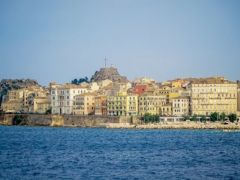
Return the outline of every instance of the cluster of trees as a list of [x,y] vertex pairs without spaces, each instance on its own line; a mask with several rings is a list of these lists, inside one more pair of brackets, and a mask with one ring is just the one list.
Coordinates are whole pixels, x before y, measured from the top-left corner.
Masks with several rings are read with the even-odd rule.
[[218,121],[225,121],[227,119],[231,122],[233,122],[237,120],[237,115],[233,113],[228,115],[224,114],[226,113],[221,113],[213,112],[215,113],[211,113],[209,117],[208,117],[204,115],[199,116],[195,115],[191,116],[184,116],[184,120],[188,120],[195,121],[199,120],[203,122],[207,120],[207,119],[213,122]]
[[83,77],[85,78],[75,79],[70,82],[73,84],[74,84],[78,85],[85,82],[85,83],[89,83],[89,81],[88,77]]
[[160,121],[159,116],[160,115],[152,115],[148,113],[147,113],[142,117],[142,121],[145,123],[150,123],[159,122]]
[[[215,113],[211,113],[210,116],[201,115],[201,116],[194,115],[192,116],[184,116],[184,120],[198,121],[205,122],[208,120],[213,122],[217,121],[221,121],[230,120],[228,121],[233,122],[237,120],[237,115],[233,113],[228,115],[224,114],[226,113],[221,113],[213,112]],[[140,119],[145,123],[155,123],[160,122],[159,115],[152,115],[148,113],[147,113]]]

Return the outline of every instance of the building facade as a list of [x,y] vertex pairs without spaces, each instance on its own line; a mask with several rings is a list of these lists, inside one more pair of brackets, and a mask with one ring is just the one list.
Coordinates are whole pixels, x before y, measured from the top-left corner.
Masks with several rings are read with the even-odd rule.
[[238,83],[237,96],[237,110],[240,115],[240,82]]
[[111,96],[107,97],[107,114],[110,116],[134,116],[138,114],[138,96],[136,95],[128,95],[125,93],[119,93],[115,96]]
[[42,114],[47,112],[47,111],[51,109],[51,102],[49,97],[36,97],[38,98],[34,98],[33,103],[32,112],[37,113],[42,113]]
[[95,95],[91,93],[84,93],[86,94],[82,94],[74,96],[73,109],[73,114],[76,115],[94,115],[95,109]]
[[165,105],[167,102],[167,96],[165,95],[158,95],[148,94],[146,93],[139,96],[139,115],[141,115],[141,116],[147,113],[154,115],[160,115],[162,114],[161,107]]
[[21,112],[23,109],[23,99],[24,89],[20,89],[16,90],[12,90],[8,91],[7,95],[5,97],[4,95],[3,101],[1,106],[2,106],[3,111],[8,113],[9,112],[13,113],[17,112]]
[[168,103],[164,105],[161,107],[161,115],[164,116],[172,116],[172,104]]
[[6,96],[5,95],[2,104],[2,108],[4,112],[19,113],[19,112],[26,113],[30,113],[28,112],[35,113],[44,113],[47,112],[42,110],[44,109],[42,109],[38,111],[38,107],[36,103],[33,102],[35,102],[39,99],[43,99],[47,100],[45,102],[46,107],[50,108],[49,93],[48,89],[45,89],[41,87],[36,86],[32,86],[28,87],[16,90],[9,90]]
[[186,116],[190,114],[189,108],[190,106],[190,98],[188,97],[176,97],[178,98],[173,98],[172,101],[172,115],[175,116]]
[[73,106],[74,96],[89,92],[88,91],[88,87],[86,86],[77,85],[69,84],[65,84],[61,85],[57,84],[53,83],[55,84],[50,84],[51,94],[51,100],[52,114],[72,114],[73,112]]
[[104,116],[108,115],[107,114],[107,97],[104,95],[99,95],[95,96],[95,115]]
[[190,84],[191,94],[191,98],[190,102],[191,106],[191,114],[194,115],[207,115],[207,116],[214,112],[223,113],[228,114],[237,112],[237,84],[223,79],[213,79],[215,80],[203,81],[197,81]]
[[130,116],[134,116],[138,115],[138,95],[134,94],[130,94],[128,95],[127,96],[127,100],[126,104],[127,102],[126,108],[127,106],[127,115]]

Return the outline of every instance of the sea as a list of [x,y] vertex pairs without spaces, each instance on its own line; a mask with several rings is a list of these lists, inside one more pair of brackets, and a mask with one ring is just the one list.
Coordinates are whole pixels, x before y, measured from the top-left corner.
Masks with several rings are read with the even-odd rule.
[[99,180],[112,179],[145,179],[147,180],[156,179],[240,179],[240,132],[225,132],[221,130],[147,130],[125,129],[85,128],[67,128],[16,126],[0,126],[0,179],[44,179],[77,179],[88,180],[95,179]]

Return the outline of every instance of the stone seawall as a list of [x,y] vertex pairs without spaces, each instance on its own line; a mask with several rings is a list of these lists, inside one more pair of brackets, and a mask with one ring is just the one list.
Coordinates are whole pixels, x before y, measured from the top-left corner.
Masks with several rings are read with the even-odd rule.
[[[136,117],[132,118],[133,117],[121,117],[113,116],[115,117],[105,116],[89,116],[67,115],[50,115],[28,114],[23,114],[21,115],[17,115],[21,117],[17,124],[18,125],[40,126],[73,127],[95,127],[118,128],[123,128],[146,129],[228,129],[232,130],[236,129],[240,130],[240,122],[236,123],[232,123],[224,124],[220,122],[204,122],[206,123],[200,122],[185,121],[171,122],[163,122],[152,124],[142,124],[140,120]],[[15,125],[16,123],[14,120],[15,114],[6,114],[4,115],[0,115],[0,125]]]
[[19,116],[21,118],[19,122],[19,125],[39,126],[50,126],[52,122],[52,116],[50,115],[31,114],[16,114],[18,115],[12,114],[5,114],[0,116],[0,125],[14,125],[14,118],[15,116]]
[[[20,115],[16,115],[21,117],[17,125],[43,126],[60,126],[81,127],[106,127],[108,123],[131,123],[131,118],[129,117],[118,117],[98,116],[88,116],[68,115],[49,115],[29,114],[24,114]],[[0,125],[15,125],[14,120],[15,114],[6,114],[0,116]]]
[[108,123],[118,123],[120,122],[120,118],[118,117],[112,117],[94,116],[78,116],[68,115],[64,115],[63,118],[64,126],[68,126],[85,127],[103,127]]

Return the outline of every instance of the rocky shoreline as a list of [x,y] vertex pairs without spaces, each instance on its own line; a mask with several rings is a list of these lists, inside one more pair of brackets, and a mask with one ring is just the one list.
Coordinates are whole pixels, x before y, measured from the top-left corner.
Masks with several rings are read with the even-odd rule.
[[220,122],[204,122],[206,123],[200,122],[160,122],[162,123],[148,124],[138,124],[120,123],[108,123],[106,126],[106,128],[117,128],[136,129],[213,129],[232,130],[240,130],[240,123],[234,123],[224,124]]

